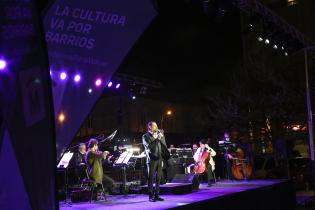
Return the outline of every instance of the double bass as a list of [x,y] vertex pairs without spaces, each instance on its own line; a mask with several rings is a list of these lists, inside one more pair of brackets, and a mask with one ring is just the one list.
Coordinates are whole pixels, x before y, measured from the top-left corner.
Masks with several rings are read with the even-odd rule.
[[206,160],[208,159],[209,153],[207,150],[207,148],[204,148],[203,153],[201,156],[200,160],[195,164],[194,168],[194,172],[195,174],[199,174],[203,173],[206,169]]
[[249,163],[247,163],[247,159],[245,158],[245,154],[243,150],[242,149],[238,147],[236,151],[234,156],[230,158],[232,161],[232,169],[231,167],[232,173],[235,179],[240,180],[249,178],[252,174],[253,170],[252,165]]

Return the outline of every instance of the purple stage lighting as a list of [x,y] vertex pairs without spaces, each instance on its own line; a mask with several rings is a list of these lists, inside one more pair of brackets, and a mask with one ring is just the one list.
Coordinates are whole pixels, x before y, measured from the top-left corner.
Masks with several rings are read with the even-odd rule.
[[99,78],[98,77],[95,81],[95,84],[97,87],[101,85],[102,84],[102,80]]
[[61,72],[63,73],[60,73],[60,78],[61,80],[65,80],[67,78],[67,74],[65,72]]
[[116,84],[115,88],[118,89],[120,87],[120,83]]
[[113,83],[111,81],[108,83],[108,87],[111,87]]
[[77,84],[81,79],[81,76],[78,74],[76,74],[74,78],[74,80]]
[[6,64],[7,65],[5,60],[1,59],[0,60],[0,70],[4,70],[6,68]]

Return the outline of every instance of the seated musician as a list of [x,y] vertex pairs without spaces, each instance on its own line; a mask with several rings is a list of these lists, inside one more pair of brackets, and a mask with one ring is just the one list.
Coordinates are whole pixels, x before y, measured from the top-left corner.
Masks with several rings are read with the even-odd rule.
[[195,162],[199,162],[203,160],[202,159],[203,152],[207,152],[209,157],[209,161],[206,162],[208,171],[207,172],[208,186],[211,186],[212,181],[214,177],[213,176],[213,172],[215,169],[215,163],[213,159],[213,158],[216,154],[216,152],[207,144],[205,139],[201,139],[199,142],[200,147],[199,147],[194,155],[194,158]]
[[198,145],[197,144],[193,144],[192,147],[192,153],[193,157],[194,155],[198,149]]
[[[189,174],[193,173],[193,169],[195,164],[194,163],[192,164],[188,164],[190,165],[186,166],[185,170],[186,170],[188,174]],[[192,156],[194,156],[198,149],[198,145],[197,144],[193,144],[192,147]]]
[[89,140],[88,147],[88,151],[86,155],[86,161],[88,168],[88,174],[90,178],[94,180],[94,182],[99,190],[99,186],[103,184],[103,187],[108,190],[109,193],[112,193],[114,185],[114,180],[109,177],[103,173],[103,169],[102,162],[103,158],[104,160],[106,159],[109,152],[106,151],[102,152],[98,150],[98,142],[97,140],[93,138]]
[[80,143],[79,146],[78,152],[76,152],[74,156],[75,166],[75,172],[77,176],[78,180],[79,185],[85,177],[86,178],[87,178],[86,169],[85,154],[86,156],[86,145],[84,143]]
[[123,144],[118,144],[117,147],[117,149],[115,149],[113,154],[116,159],[118,159],[122,153],[126,151],[126,149]]

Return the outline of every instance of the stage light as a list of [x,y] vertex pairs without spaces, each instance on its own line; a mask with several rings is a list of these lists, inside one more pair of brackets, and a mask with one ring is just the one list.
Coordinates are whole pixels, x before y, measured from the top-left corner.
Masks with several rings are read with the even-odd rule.
[[65,117],[64,113],[60,113],[58,117],[58,121],[61,123],[63,123],[65,121]]
[[114,88],[118,89],[120,87],[120,83],[116,84],[116,87]]
[[286,52],[283,54],[286,56],[288,56],[288,53]]
[[89,92],[91,94],[93,91],[90,87],[88,90],[88,94]]
[[140,88],[140,94],[145,95],[147,92],[147,87],[143,86]]
[[6,68],[7,64],[5,60],[4,59],[0,59],[0,70],[4,70]]
[[269,44],[270,43],[269,39],[266,39],[265,42],[265,44]]
[[50,76],[52,76],[52,71],[50,69]]
[[135,100],[136,98],[136,96],[132,96],[132,99]]
[[258,39],[259,42],[262,42],[263,40],[263,38],[259,36]]
[[278,47],[275,43],[273,46],[274,49],[278,49]]
[[170,110],[169,110],[165,113],[168,115],[172,115],[172,111]]
[[74,78],[74,80],[77,84],[81,79],[81,76],[78,74],[76,74]]
[[281,46],[281,50],[284,50],[284,46]]
[[292,130],[295,131],[301,130],[300,129],[300,125],[294,125],[293,127],[292,125]]
[[67,74],[65,72],[61,72],[63,73],[60,73],[60,78],[61,80],[65,80],[67,78]]
[[95,81],[95,86],[99,87],[102,83],[102,80],[99,78],[98,77]]
[[107,86],[110,87],[114,84],[110,81]]

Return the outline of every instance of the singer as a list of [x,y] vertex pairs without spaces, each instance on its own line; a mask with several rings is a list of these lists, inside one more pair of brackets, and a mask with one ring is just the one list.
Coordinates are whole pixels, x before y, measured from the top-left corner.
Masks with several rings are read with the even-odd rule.
[[[143,143],[147,159],[148,180],[148,184],[149,202],[161,201],[165,200],[159,196],[161,176],[162,174],[162,161],[165,160],[165,162],[170,158],[170,154],[167,148],[165,137],[162,131],[158,129],[156,122],[150,121],[147,126],[148,132],[142,136]],[[153,192],[153,182],[156,175],[155,182],[155,189]]]

